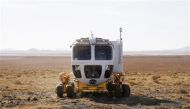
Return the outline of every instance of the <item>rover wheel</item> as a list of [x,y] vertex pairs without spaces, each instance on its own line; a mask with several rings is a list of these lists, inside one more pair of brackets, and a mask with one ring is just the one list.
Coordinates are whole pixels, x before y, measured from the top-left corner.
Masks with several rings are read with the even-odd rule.
[[63,89],[64,91],[62,84],[60,84],[56,86],[56,93],[58,97],[62,98],[63,96]]
[[130,89],[129,85],[125,84],[122,84],[122,91],[123,89],[122,95],[125,97],[129,97],[130,95]]
[[67,88],[66,93],[67,91],[67,97],[73,97],[74,95],[74,87],[72,85],[68,85]]
[[122,95],[122,87],[121,89],[120,85],[115,85],[114,88],[113,92],[114,90],[114,96],[117,97],[121,97]]
[[112,82],[108,82],[106,85],[107,90],[110,94],[111,92],[112,94],[113,86]]
[[74,89],[74,83],[72,82],[70,82],[70,84]]

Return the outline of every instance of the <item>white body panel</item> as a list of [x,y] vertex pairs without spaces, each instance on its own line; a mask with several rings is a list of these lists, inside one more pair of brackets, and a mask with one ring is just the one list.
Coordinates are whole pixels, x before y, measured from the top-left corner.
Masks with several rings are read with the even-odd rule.
[[[104,78],[105,70],[107,65],[113,65],[113,72],[121,73],[123,72],[122,59],[123,55],[122,50],[122,41],[110,41],[112,45],[112,60],[95,60],[95,44],[91,44],[91,60],[81,60],[73,59],[73,52],[72,50],[71,63],[73,65],[80,65],[81,76],[83,77],[79,78],[75,78],[81,82],[83,82],[87,84],[89,84],[89,82],[92,78],[86,78],[84,71],[84,66],[87,65],[101,65],[102,67],[102,72],[100,78],[94,78],[97,82],[95,85],[102,83],[108,80],[110,78]],[[91,39],[90,41],[94,43],[95,41]],[[73,46],[72,49],[73,51]]]
[[114,60],[114,64],[113,73],[122,73],[123,71],[123,57],[122,44],[122,40],[120,45],[120,41],[112,41],[112,43],[114,46],[113,50],[114,54],[114,58],[113,56]]

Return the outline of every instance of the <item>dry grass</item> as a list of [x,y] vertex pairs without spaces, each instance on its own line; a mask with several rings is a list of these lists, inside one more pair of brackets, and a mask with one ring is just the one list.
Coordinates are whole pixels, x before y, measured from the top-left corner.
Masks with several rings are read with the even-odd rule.
[[57,99],[55,93],[54,94],[56,84],[58,83],[58,76],[60,71],[70,72],[70,57],[38,57],[0,57],[0,107],[7,108],[20,108],[43,109],[50,108],[48,109],[61,108],[71,108],[75,107],[82,108],[121,108],[163,108],[184,108],[189,109],[190,99],[190,56],[129,56],[125,57],[124,65],[126,75],[126,79],[130,86],[131,86],[132,96],[128,98],[123,98],[119,99],[115,98],[108,98],[100,96],[96,97],[87,97],[82,98],[78,97],[74,99],[70,99],[66,97],[62,99]]

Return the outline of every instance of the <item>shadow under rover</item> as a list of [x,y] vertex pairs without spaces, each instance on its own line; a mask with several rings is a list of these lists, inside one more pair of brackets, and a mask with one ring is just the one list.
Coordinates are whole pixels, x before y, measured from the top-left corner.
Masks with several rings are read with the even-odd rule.
[[141,105],[151,106],[152,105],[160,105],[162,103],[170,103],[177,104],[179,103],[169,100],[161,99],[157,99],[152,97],[140,96],[131,95],[131,96],[126,98],[124,97],[119,98],[106,96],[106,94],[95,94],[89,95],[89,94],[82,97],[90,98],[89,99],[98,103],[114,104],[124,104],[130,106],[135,106],[140,104]]

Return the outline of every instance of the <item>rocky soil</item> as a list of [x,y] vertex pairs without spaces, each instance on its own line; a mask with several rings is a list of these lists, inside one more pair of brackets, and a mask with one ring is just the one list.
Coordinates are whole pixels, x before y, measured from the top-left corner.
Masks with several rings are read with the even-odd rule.
[[55,87],[58,82],[58,75],[60,71],[70,72],[70,57],[54,57],[46,56],[40,57],[0,57],[0,108],[31,109],[55,109],[53,108],[62,109],[132,109],[137,109],[141,108],[148,109],[164,109],[179,108],[190,109],[190,56],[130,56],[124,57],[125,61],[124,62],[125,69],[126,79],[131,88],[132,93],[131,97],[127,98],[120,98],[110,97],[105,93],[100,94],[94,93],[90,93],[85,95],[79,93],[76,97],[72,98],[67,98],[66,96],[60,99],[56,97],[55,91]]

